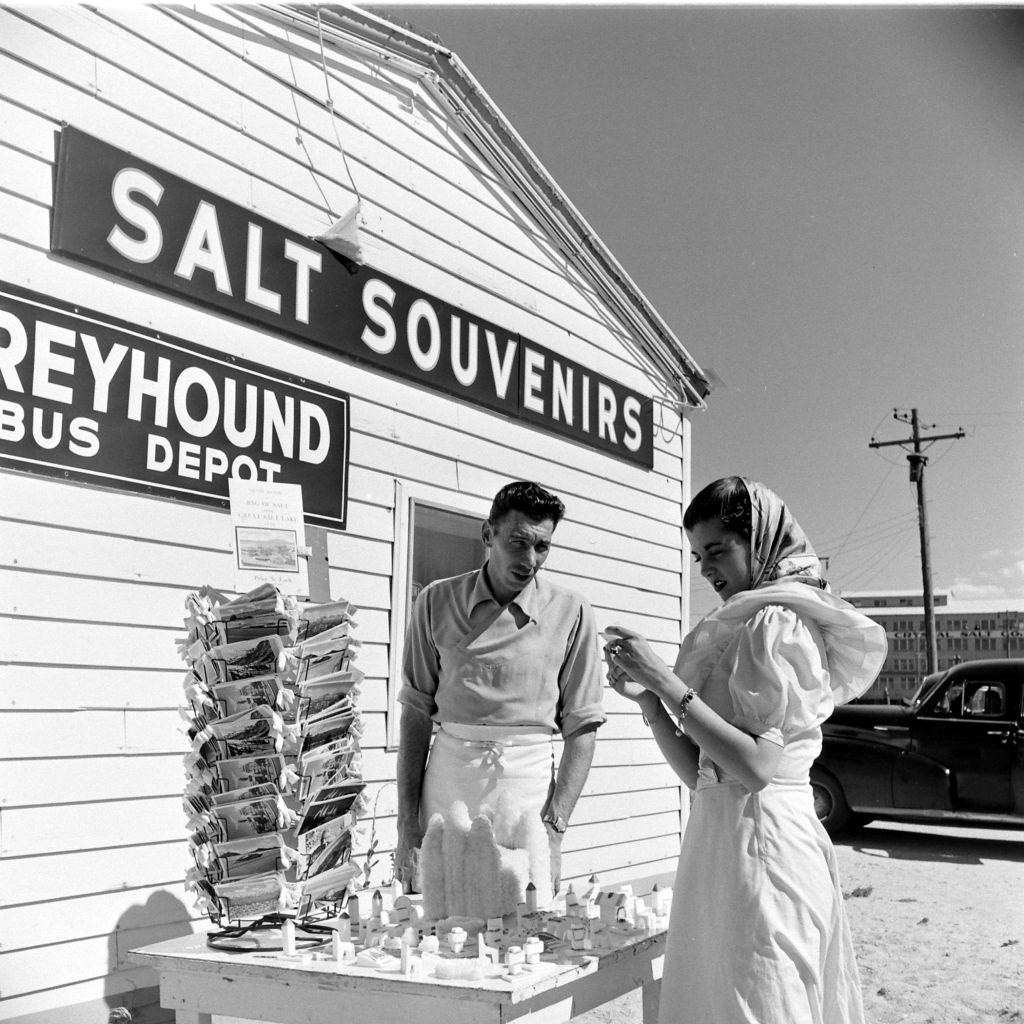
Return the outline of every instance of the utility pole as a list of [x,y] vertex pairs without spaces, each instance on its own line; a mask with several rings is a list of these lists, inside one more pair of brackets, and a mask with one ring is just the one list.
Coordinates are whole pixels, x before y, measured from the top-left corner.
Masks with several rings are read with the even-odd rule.
[[[955,433],[921,437],[918,410],[913,408],[909,419],[897,409],[892,410],[894,419],[904,423],[909,423],[912,429],[912,438],[882,442],[871,440],[869,447],[874,448],[896,445],[902,446],[913,444],[913,450],[907,453],[910,482],[917,484],[917,496],[924,606],[926,649],[926,668],[929,675],[937,670],[937,649],[933,595],[932,591],[929,538],[927,529],[926,506],[924,486],[924,469],[928,460],[922,449],[922,441],[929,445],[941,439],[958,439],[965,436],[965,432],[959,428]],[[924,429],[934,429],[934,423]]]

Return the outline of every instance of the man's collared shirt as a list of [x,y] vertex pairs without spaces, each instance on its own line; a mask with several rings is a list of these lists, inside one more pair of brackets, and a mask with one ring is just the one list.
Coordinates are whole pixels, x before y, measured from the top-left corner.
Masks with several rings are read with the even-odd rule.
[[584,598],[537,575],[506,607],[498,605],[482,568],[459,576],[435,581],[426,586],[415,601],[405,646],[402,687],[397,700],[415,707],[440,722],[507,727],[534,727],[570,735],[586,725],[603,722],[601,661],[592,610]]

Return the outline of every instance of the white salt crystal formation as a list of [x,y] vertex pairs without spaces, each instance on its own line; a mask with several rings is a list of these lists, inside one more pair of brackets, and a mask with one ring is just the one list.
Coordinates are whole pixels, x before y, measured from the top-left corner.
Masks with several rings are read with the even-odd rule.
[[498,800],[496,812],[486,807],[471,821],[465,802],[456,801],[445,816],[436,812],[431,818],[420,850],[420,875],[426,920],[438,920],[449,917],[488,919],[513,913],[526,898],[527,886],[532,882],[537,894],[539,908],[546,907],[551,892],[550,855],[546,831],[537,812],[525,812],[514,797],[504,793]]

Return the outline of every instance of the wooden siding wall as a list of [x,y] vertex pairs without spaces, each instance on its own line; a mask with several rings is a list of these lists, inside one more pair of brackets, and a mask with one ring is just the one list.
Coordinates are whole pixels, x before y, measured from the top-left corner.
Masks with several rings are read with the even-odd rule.
[[[336,117],[329,113],[319,44],[257,8],[59,7],[0,10],[0,265],[8,281],[337,387],[352,394],[350,528],[329,535],[332,592],[359,604],[366,775],[380,795],[376,827],[385,851],[393,845],[395,754],[385,748],[395,479],[450,505],[483,511],[496,488],[511,477],[535,478],[561,493],[570,511],[549,564],[552,575],[589,596],[601,626],[622,619],[647,632],[670,660],[680,633],[682,444],[678,417],[658,434],[652,473],[209,312],[48,255],[55,132],[66,122],[302,232],[317,234],[353,203],[350,171],[362,198],[367,263],[651,394],[662,389],[594,294],[453,127],[450,118],[414,78],[329,45],[324,58]],[[175,654],[186,594],[205,583],[229,589],[233,572],[227,515],[222,511],[0,471],[0,887],[6,907],[0,918],[0,1018],[95,1020],[156,978],[126,961],[127,950],[202,926],[181,883],[188,862],[181,798],[183,741],[177,711],[183,669]],[[565,846],[565,875],[624,879],[668,873],[679,849],[681,791],[632,707],[609,691],[596,761]],[[379,879],[391,872],[386,854],[375,869]]]

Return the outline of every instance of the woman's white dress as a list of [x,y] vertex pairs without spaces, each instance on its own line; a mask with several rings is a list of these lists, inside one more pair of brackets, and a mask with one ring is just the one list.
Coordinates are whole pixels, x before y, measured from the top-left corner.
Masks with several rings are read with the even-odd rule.
[[808,772],[821,747],[821,725],[837,703],[866,690],[884,657],[884,633],[842,601],[799,584],[778,584],[734,597],[695,629],[684,644],[676,670],[714,710],[743,730],[784,747],[773,781],[759,793],[750,793],[703,754],[676,877],[662,986],[659,1024],[863,1024],[858,974],[832,844],[815,816]]

